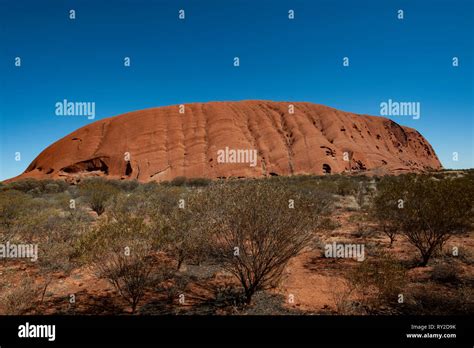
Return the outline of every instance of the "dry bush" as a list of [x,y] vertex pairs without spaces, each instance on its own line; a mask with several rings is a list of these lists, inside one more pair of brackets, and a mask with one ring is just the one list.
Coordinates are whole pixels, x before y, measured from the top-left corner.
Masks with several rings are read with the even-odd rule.
[[81,255],[92,262],[98,276],[108,280],[122,297],[130,304],[133,314],[136,309],[146,290],[153,286],[160,277],[166,264],[161,261],[159,271],[155,271],[156,264],[153,251],[160,249],[161,238],[153,232],[153,228],[144,221],[143,217],[134,217],[126,215],[117,220],[105,221],[83,236],[76,246],[76,254]]
[[185,176],[178,176],[171,180],[170,185],[173,186],[182,186],[186,185],[187,179]]
[[150,186],[149,190],[146,192],[147,202],[147,211],[146,213],[149,217],[154,218],[161,215],[169,215],[178,205],[180,199],[185,199],[187,194],[189,193],[189,190],[183,187],[169,187],[164,185],[162,186]]
[[107,209],[110,213],[109,215],[117,221],[124,217],[146,217],[149,210],[150,204],[150,196],[142,192],[134,192],[132,193],[121,193],[117,194],[110,198],[107,205]]
[[[101,254],[100,259],[95,262],[96,271],[99,277],[106,279],[113,285],[118,292],[131,306],[132,313],[134,313],[138,304],[144,295],[146,290],[154,284],[154,278],[152,273],[153,267],[150,257],[151,249],[149,243],[143,244],[133,242],[126,246],[121,250],[116,250]],[[124,248],[130,248],[129,252]]]
[[348,277],[349,283],[356,287],[358,293],[362,295],[362,299],[365,304],[367,309],[370,311],[379,306],[389,306],[396,303],[398,299],[398,294],[400,294],[406,283],[406,270],[400,262],[394,259],[389,254],[382,254],[379,259],[366,260],[349,272]]
[[108,200],[113,196],[119,192],[115,185],[108,181],[100,178],[95,178],[91,179],[88,179],[80,184],[80,189],[81,195],[85,196],[86,199],[91,209],[100,215],[104,212]]
[[367,198],[370,192],[369,185],[366,181],[360,181],[358,184],[355,194],[355,198],[357,203],[359,207],[359,209],[364,209],[366,205]]
[[45,194],[53,194],[63,192],[68,189],[68,185],[65,181],[59,180],[49,180],[24,179],[18,181],[12,182],[7,184],[2,187],[2,191],[13,190],[22,191],[20,192],[28,193],[32,195],[37,196]]
[[41,285],[36,285],[30,277],[25,277],[18,286],[13,287],[5,292],[0,297],[0,303],[1,313],[8,315],[23,315],[31,311],[39,301],[41,301],[47,287],[48,283]]
[[74,256],[74,245],[77,239],[87,228],[90,218],[85,212],[80,209],[70,210],[66,212],[51,208],[44,208],[35,210],[24,216],[12,227],[18,242],[25,243],[33,243],[38,245],[38,264],[43,271],[60,270],[68,272],[74,267],[72,260]]
[[[436,180],[426,176],[405,175],[399,178],[390,178],[380,183],[378,194],[374,202],[375,213],[379,221],[386,227],[387,231],[400,230],[406,237],[419,251],[421,255],[420,265],[425,266],[433,254],[442,248],[445,242],[454,234],[463,232],[470,224],[472,217],[473,202],[472,198],[473,190],[472,182],[462,179],[452,179]],[[402,200],[403,207],[398,209],[399,200]]]
[[406,301],[399,306],[401,314],[416,315],[471,315],[474,310],[474,294],[472,290],[472,286],[463,284],[455,288],[439,290],[441,289],[434,284],[429,282],[420,286],[420,284],[409,291],[406,295]]
[[47,198],[34,197],[17,191],[10,190],[0,193],[0,209],[2,213],[0,219],[0,242],[7,242],[25,244],[38,244],[38,265],[44,270],[70,270],[72,266],[70,260],[73,250],[72,246],[76,238],[83,230],[90,220],[88,215],[80,209],[64,211],[54,197],[64,194],[60,193],[52,195],[48,194]]
[[451,263],[447,264],[448,263],[436,263],[433,267],[431,274],[431,279],[439,283],[447,283],[456,284],[459,280],[459,275],[460,269],[455,264]]
[[378,191],[376,196],[374,197],[371,211],[371,215],[378,223],[384,234],[390,238],[390,247],[392,247],[393,243],[400,232],[400,217],[403,212],[399,201],[402,197],[403,184],[400,178],[392,177],[382,179],[377,186]]
[[[331,294],[334,302],[335,308],[338,314],[347,315],[351,315],[358,314],[358,309],[356,305],[358,303],[356,300],[357,285],[352,282],[347,278],[343,278],[342,280],[334,280],[334,283],[332,287],[334,289],[338,288],[338,286],[342,286],[342,289],[338,291],[333,290]],[[342,283],[337,283],[339,281]]]
[[110,251],[121,250],[126,246],[129,241],[143,241],[151,244],[151,248],[160,246],[162,236],[158,233],[155,234],[152,227],[144,221],[143,217],[125,215],[116,220],[104,221],[80,236],[75,244],[75,255],[82,258],[84,262],[94,261],[94,258]]
[[211,185],[212,181],[212,180],[205,178],[190,178],[189,180],[188,178],[187,184],[188,186],[199,187],[203,187]]
[[329,217],[323,217],[319,223],[319,229],[327,231],[331,231],[337,229],[341,227],[341,224],[336,220]]
[[7,191],[0,192],[0,227],[9,228],[14,224],[16,220],[29,213],[31,206],[31,196],[22,192],[14,190],[9,190]]
[[208,198],[204,193],[194,192],[181,197],[182,201],[175,200],[174,205],[167,206],[154,216],[156,225],[163,235],[166,242],[166,250],[177,260],[177,269],[179,270],[184,261],[190,261],[199,264],[212,254],[209,229],[206,228],[207,219],[206,203]]
[[[278,281],[289,260],[300,252],[312,238],[312,232],[317,225],[319,216],[324,207],[318,200],[311,200],[312,196],[299,193],[274,184],[262,181],[249,182],[230,185],[216,185],[209,193],[210,197],[214,198],[213,206],[208,209],[211,214],[207,221],[213,221],[213,227],[216,234],[217,250],[226,270],[233,274],[240,282],[245,294],[246,302],[250,303],[253,295],[256,291],[268,289]],[[294,200],[294,210],[289,207],[289,199]]]

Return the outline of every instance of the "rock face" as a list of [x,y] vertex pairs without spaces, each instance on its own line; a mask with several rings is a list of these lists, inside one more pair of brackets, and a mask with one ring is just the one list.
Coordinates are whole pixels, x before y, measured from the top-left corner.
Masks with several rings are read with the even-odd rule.
[[118,179],[137,179],[142,182],[170,180],[178,176],[215,178],[230,177],[257,177],[277,175],[338,173],[351,171],[379,174],[440,169],[441,165],[433,149],[420,133],[413,129],[401,126],[386,118],[353,114],[317,104],[298,102],[243,101],[239,102],[216,102],[179,105],[142,110],[100,120],[77,130],[46,148],[29,166],[23,174],[10,180],[26,178],[64,178],[70,182],[85,176],[105,176]]

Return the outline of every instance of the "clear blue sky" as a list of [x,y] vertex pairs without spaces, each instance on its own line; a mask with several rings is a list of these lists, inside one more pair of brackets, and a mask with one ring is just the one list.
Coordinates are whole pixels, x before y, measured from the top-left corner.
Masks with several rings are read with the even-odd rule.
[[[191,102],[254,99],[314,102],[353,112],[376,115],[380,113],[380,103],[389,99],[421,103],[421,117],[418,121],[406,116],[392,116],[393,121],[418,129],[433,146],[445,168],[474,168],[473,120],[474,116],[473,0],[362,0],[354,1],[320,0],[281,1],[273,0],[148,0],[107,1],[93,0],[62,1],[52,0],[0,0],[0,180],[20,174],[45,147],[74,130],[93,121],[83,117],[59,117],[55,115],[55,102],[64,100],[96,102],[96,119],[145,108]],[[178,20],[178,11],[182,7],[186,12],[186,20]],[[131,67],[125,68],[122,61],[125,56],[131,57]],[[405,20],[397,20],[397,9],[404,9]],[[350,67],[342,67],[342,59],[345,55],[350,58]],[[76,9],[76,20],[69,20],[69,9]],[[295,9],[295,20],[288,20],[288,9]],[[452,67],[452,56],[459,57],[459,68]],[[233,67],[234,56],[240,57],[241,67]],[[17,56],[23,60],[20,68],[13,66]],[[452,152],[459,152],[459,162],[452,161]],[[15,152],[21,152],[21,161],[15,161]]]

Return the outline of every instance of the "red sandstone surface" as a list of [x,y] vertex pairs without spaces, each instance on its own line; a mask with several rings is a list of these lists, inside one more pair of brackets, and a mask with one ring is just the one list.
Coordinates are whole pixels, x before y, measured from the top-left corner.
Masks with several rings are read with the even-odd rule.
[[[275,175],[338,173],[352,171],[380,174],[442,169],[441,164],[431,146],[416,129],[401,126],[387,118],[355,114],[316,104],[299,102],[242,101],[238,102],[217,102],[185,104],[184,113],[180,113],[180,105],[155,108],[132,112],[94,122],[73,132],[49,146],[30,164],[23,174],[10,180],[29,178],[43,179],[50,178],[72,181],[85,176],[105,176],[118,179],[136,179],[143,182],[169,180],[178,176],[214,178],[227,177],[259,177]],[[256,150],[257,157],[255,167],[248,163],[219,163],[218,153],[227,148],[231,150]]]

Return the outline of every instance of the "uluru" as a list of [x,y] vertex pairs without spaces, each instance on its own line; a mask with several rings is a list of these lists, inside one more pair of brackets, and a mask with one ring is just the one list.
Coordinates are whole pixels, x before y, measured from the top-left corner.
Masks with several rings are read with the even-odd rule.
[[404,172],[416,172],[442,169],[441,164],[432,147],[422,135],[414,129],[402,126],[387,118],[349,113],[325,106],[306,102],[278,102],[253,100],[250,101],[194,103],[146,109],[99,120],[75,131],[52,144],[39,154],[22,174],[10,180],[27,178],[46,179],[65,179],[72,183],[85,176],[101,176],[117,179],[135,179],[142,182],[170,180],[179,176],[191,178],[201,177],[205,178],[258,177],[282,175],[317,174],[355,172],[388,174]]

